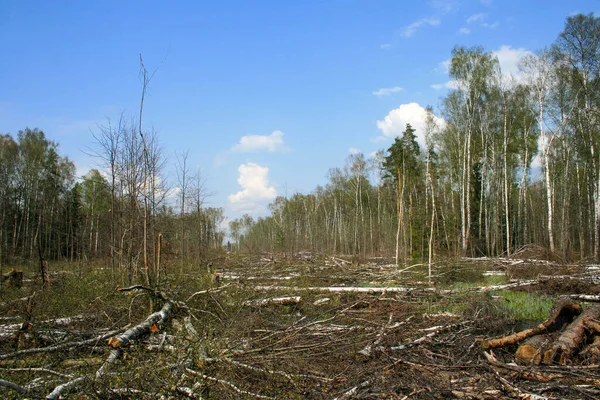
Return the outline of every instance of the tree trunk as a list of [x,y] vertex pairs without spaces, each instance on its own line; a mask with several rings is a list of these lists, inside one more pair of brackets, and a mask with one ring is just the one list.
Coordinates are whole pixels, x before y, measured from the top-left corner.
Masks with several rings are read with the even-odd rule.
[[504,113],[504,141],[503,146],[504,152],[503,156],[504,176],[504,193],[505,213],[506,235],[506,251],[508,256],[512,255],[511,254],[511,244],[510,225],[509,202],[509,194],[508,171],[508,130],[507,111],[506,99],[504,99],[505,112]]
[[551,361],[557,361],[563,365],[568,363],[587,338],[586,331],[587,329],[586,322],[590,320],[596,320],[600,318],[600,306],[594,306],[587,309],[574,321],[569,326],[559,337],[556,341],[552,349],[552,354]]

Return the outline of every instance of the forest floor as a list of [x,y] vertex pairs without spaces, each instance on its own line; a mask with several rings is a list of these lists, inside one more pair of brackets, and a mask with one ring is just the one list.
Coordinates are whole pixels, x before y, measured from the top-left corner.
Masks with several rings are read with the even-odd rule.
[[[481,340],[507,335],[534,326],[547,318],[556,300],[569,295],[600,295],[599,265],[573,265],[530,258],[526,253],[514,258],[464,259],[435,263],[430,283],[426,266],[420,265],[400,268],[381,258],[352,263],[349,257],[316,257],[306,254],[293,260],[269,256],[222,256],[211,261],[217,273],[208,275],[206,265],[164,271],[159,292],[140,287],[124,288],[110,270],[96,265],[51,265],[53,284],[43,289],[34,267],[26,268],[23,287],[3,287],[0,292],[0,398],[174,398],[233,399],[249,398],[275,399],[588,399],[600,397],[600,369],[595,358],[576,358],[566,365],[526,365],[514,363],[515,344],[484,352]],[[584,309],[594,304],[578,300]]]

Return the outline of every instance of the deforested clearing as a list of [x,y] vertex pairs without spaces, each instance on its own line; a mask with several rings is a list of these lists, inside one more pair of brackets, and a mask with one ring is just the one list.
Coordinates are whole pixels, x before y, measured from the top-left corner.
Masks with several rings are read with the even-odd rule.
[[[66,265],[53,266],[52,283],[45,288],[37,272],[25,271],[25,285],[3,289],[0,364],[3,388],[9,397],[84,398],[284,398],[288,399],[373,398],[578,398],[599,396],[597,305],[600,283],[590,267],[522,259],[459,259],[435,264],[431,283],[427,283],[428,269],[416,267],[403,272],[381,259],[340,267],[317,255],[300,259],[222,255],[211,262],[215,271],[224,277],[217,285],[209,274],[194,269],[165,270],[160,291],[140,285],[115,288],[108,269],[91,264],[73,268]],[[577,315],[590,314],[567,358],[564,351],[545,362],[525,359],[514,354],[533,334],[568,334],[568,326],[576,325]],[[572,311],[551,311],[555,303]],[[530,329],[516,341],[510,338]]]

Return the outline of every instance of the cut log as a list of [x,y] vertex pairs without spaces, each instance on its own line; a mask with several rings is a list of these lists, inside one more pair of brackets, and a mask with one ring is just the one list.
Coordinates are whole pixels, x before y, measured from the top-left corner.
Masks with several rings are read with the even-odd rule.
[[517,343],[530,337],[541,334],[553,332],[561,329],[563,325],[571,322],[573,318],[581,313],[581,306],[568,299],[563,299],[557,303],[551,312],[549,318],[534,328],[529,329],[510,335],[495,339],[487,340],[482,340],[482,347],[487,350]]
[[586,364],[597,364],[600,359],[600,336],[596,335],[593,340],[593,342],[586,346],[580,354],[584,359]]
[[587,328],[594,331],[599,334],[600,334],[600,323],[594,319],[588,319],[584,321],[584,322]]
[[534,364],[538,365],[544,362],[544,357],[551,348],[556,335],[550,334],[543,334],[531,337],[524,342],[517,350],[515,356],[516,361],[523,364]]
[[600,306],[595,306],[585,310],[576,320],[572,322],[556,341],[552,349],[551,360],[553,362],[557,361],[561,364],[564,365],[570,362],[577,351],[578,351],[585,341],[587,337],[587,332],[589,329],[586,324],[587,321],[597,319],[600,317]]
[[149,316],[141,323],[129,329],[120,335],[109,339],[108,344],[114,348],[118,348],[126,345],[133,340],[137,339],[153,332],[157,331],[159,327],[169,319],[173,313],[174,308],[172,302],[166,302],[160,311],[154,313]]

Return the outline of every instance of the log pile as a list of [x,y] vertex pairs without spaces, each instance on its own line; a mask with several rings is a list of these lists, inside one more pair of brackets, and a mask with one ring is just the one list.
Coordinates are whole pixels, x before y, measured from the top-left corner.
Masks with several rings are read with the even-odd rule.
[[563,365],[582,364],[597,364],[600,360],[600,305],[589,306],[584,311],[580,304],[576,303],[569,299],[562,299],[556,303],[548,318],[536,327],[498,338],[482,341],[483,350],[490,350],[502,347],[521,343],[515,354],[515,360],[522,364],[548,365],[557,364]]

